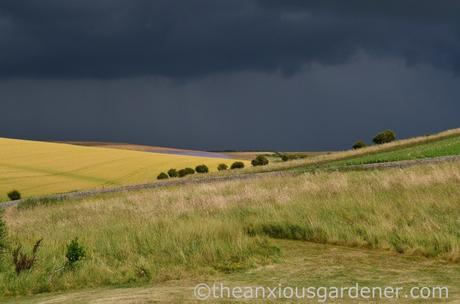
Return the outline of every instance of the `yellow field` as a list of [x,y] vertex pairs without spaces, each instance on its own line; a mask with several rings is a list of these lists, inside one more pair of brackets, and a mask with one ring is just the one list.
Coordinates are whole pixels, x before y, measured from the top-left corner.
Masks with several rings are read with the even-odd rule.
[[215,171],[219,163],[231,164],[234,160],[144,152],[93,147],[87,147],[63,144],[0,138],[0,200],[3,201],[7,199],[6,193],[14,189],[18,190],[22,193],[23,197],[63,192],[107,186],[112,186],[124,184],[135,184],[155,181],[159,173],[173,168],[180,169],[188,166],[193,168],[197,165],[206,164],[211,171]]

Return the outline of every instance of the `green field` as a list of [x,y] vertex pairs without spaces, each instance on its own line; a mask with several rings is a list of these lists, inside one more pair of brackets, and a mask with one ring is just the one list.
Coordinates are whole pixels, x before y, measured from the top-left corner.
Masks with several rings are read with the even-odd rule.
[[352,159],[329,163],[330,166],[344,166],[366,164],[378,163],[396,161],[419,159],[439,157],[443,156],[460,155],[460,136],[458,137],[454,137],[428,143],[386,152],[378,153],[357,157]]
[[193,168],[198,165],[203,164],[208,165],[211,171],[215,171],[219,163],[230,164],[235,160],[167,154],[145,152],[93,147],[87,147],[63,144],[0,138],[0,201],[7,200],[6,193],[14,189],[19,190],[24,197],[112,186],[143,183],[155,181],[159,173],[173,168],[180,169],[188,166]]
[[[195,184],[65,201],[58,204],[28,208],[8,208],[5,215],[12,244],[23,244],[28,251],[37,239],[43,238],[43,245],[39,252],[39,262],[31,271],[16,276],[10,263],[4,261],[0,275],[0,295],[9,296],[92,288],[131,286],[162,286],[172,280],[178,285],[217,276],[225,278],[248,277],[258,269],[269,269],[279,263],[290,263],[292,250],[280,244],[278,240],[294,240],[301,246],[307,242],[319,243],[325,246],[342,246],[356,248],[356,254],[362,258],[360,268],[368,277],[368,283],[379,282],[372,274],[374,260],[362,254],[372,249],[383,259],[391,259],[396,255],[402,255],[407,262],[407,267],[419,267],[421,260],[430,265],[443,265],[442,271],[449,274],[449,281],[441,272],[438,277],[425,273],[430,282],[449,285],[454,291],[459,281],[460,241],[459,169],[460,161],[432,166],[421,166],[403,170],[316,173],[291,176],[262,177],[254,180],[240,180],[209,184]],[[87,249],[88,255],[76,269],[56,272],[65,262],[65,245],[76,236]],[[317,268],[303,271],[319,273],[318,281],[304,281],[316,284],[324,282],[349,284],[354,277],[342,277],[335,272],[327,276],[326,266],[318,264]],[[382,274],[374,273],[384,283],[393,276],[382,267]],[[288,276],[284,282],[298,284],[303,282],[301,277]],[[404,284],[420,282],[416,270]],[[331,262],[335,265],[347,259],[340,254]],[[273,279],[282,278],[282,273],[274,272]]]

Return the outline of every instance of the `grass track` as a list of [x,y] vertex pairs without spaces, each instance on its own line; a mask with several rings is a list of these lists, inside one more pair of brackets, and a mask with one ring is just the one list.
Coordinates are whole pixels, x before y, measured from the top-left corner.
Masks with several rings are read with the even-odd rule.
[[[454,301],[460,297],[460,264],[446,264],[440,261],[419,257],[407,256],[371,250],[293,241],[278,240],[273,243],[283,251],[282,259],[277,263],[271,265],[233,274],[221,274],[204,276],[190,280],[171,281],[145,286],[126,288],[88,289],[74,292],[37,295],[33,297],[21,297],[5,299],[1,303],[9,304],[18,303],[27,304],[50,303],[72,303],[76,304],[97,303],[102,304],[109,303],[132,304],[151,303],[156,302],[167,303],[204,303],[193,298],[193,286],[205,282],[211,285],[215,282],[224,282],[226,286],[261,286],[276,287],[280,283],[284,286],[302,287],[341,286],[352,286],[358,282],[360,286],[379,287],[388,286],[403,287],[406,291],[415,286],[449,286],[449,298]],[[406,303],[413,302],[403,297],[397,303]],[[349,299],[344,299],[343,303],[354,303]],[[435,303],[443,301],[427,301]]]

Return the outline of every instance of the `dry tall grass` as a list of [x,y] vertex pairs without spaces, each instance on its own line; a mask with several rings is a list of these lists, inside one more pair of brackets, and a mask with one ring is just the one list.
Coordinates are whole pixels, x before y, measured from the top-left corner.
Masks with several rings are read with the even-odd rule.
[[[446,259],[456,263],[460,257],[460,162],[434,165],[426,165],[403,170],[392,169],[383,171],[303,174],[299,176],[267,177],[256,179],[174,187],[99,197],[47,206],[38,206],[28,209],[9,208],[5,216],[13,243],[22,243],[30,246],[39,238],[45,238],[38,263],[31,272],[17,277],[10,266],[3,264],[0,276],[0,294],[20,294],[85,287],[158,281],[188,277],[222,271],[235,271],[271,261],[278,251],[270,246],[269,237],[283,238],[379,249]],[[77,270],[53,273],[64,261],[65,244],[77,236],[87,249],[88,257]]]

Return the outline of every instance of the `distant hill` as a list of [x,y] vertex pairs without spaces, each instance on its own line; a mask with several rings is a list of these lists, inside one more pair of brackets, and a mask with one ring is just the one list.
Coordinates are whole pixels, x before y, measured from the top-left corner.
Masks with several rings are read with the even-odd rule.
[[238,158],[225,153],[194,150],[155,146],[144,145],[124,143],[105,142],[93,141],[63,141],[57,143],[63,143],[82,146],[98,147],[119,149],[128,150],[147,152],[159,153],[168,154],[183,155],[204,157],[217,158]]

